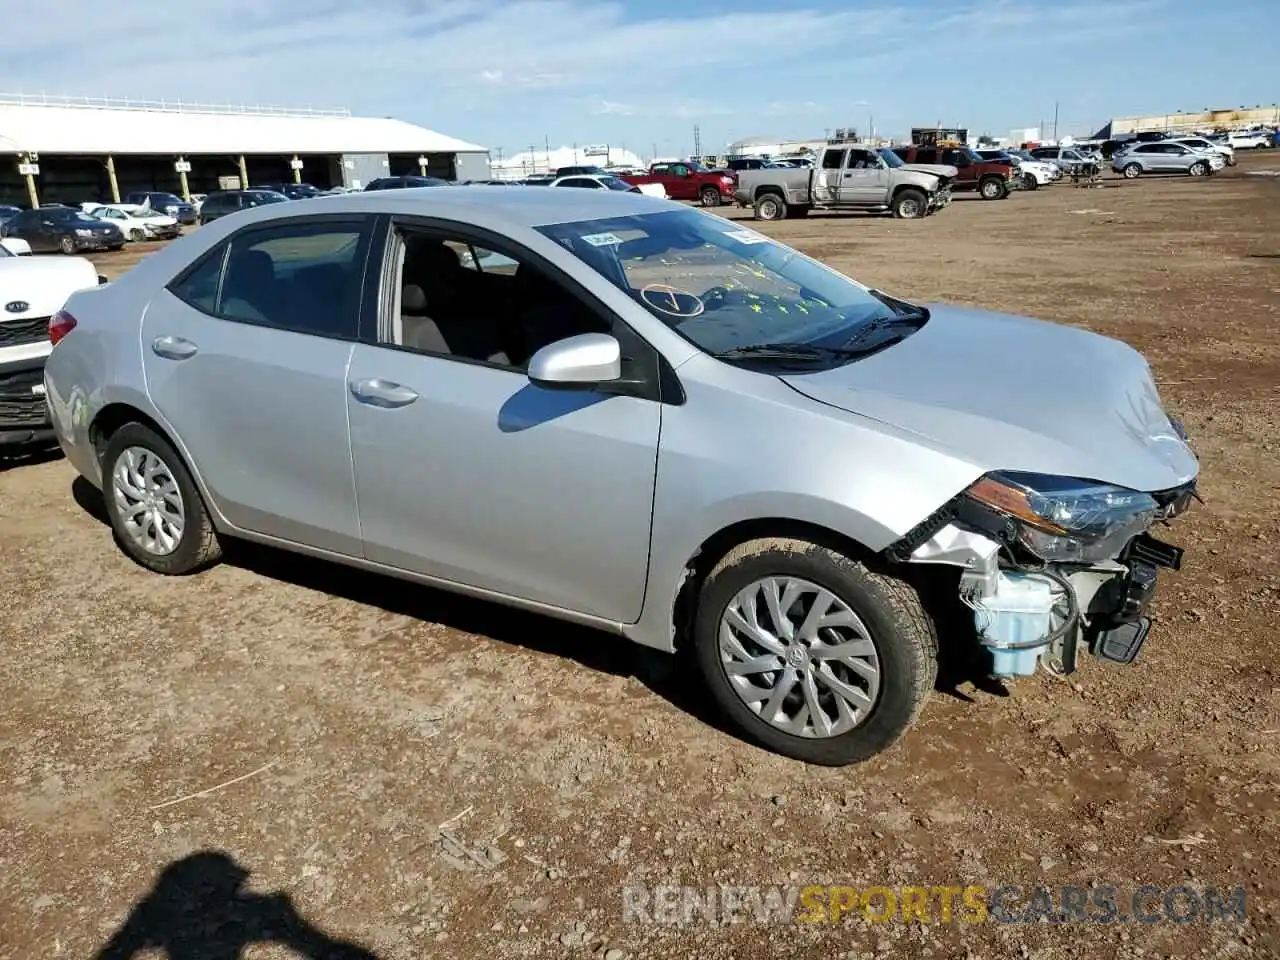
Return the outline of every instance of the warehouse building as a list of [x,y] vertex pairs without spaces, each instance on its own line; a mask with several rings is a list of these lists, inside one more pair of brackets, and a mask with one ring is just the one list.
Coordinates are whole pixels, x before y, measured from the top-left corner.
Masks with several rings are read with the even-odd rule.
[[1220,130],[1225,131],[1255,127],[1280,128],[1280,103],[1251,107],[1209,109],[1202,111],[1175,111],[1171,113],[1114,118],[1094,136],[1099,139],[1109,139],[1118,135],[1149,131],[1175,131],[1185,133],[1203,130]]
[[485,179],[488,175],[488,149],[395,119],[355,117],[340,111],[0,96],[0,204],[28,205],[47,202],[116,201],[133,191],[167,191],[183,196],[254,184],[308,182],[322,189],[340,185],[360,188],[376,177],[420,173],[449,180]]

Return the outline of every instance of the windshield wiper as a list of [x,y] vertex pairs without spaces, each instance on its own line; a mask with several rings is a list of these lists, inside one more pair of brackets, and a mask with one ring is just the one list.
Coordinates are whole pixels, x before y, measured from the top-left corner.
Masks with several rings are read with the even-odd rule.
[[929,316],[928,311],[922,308],[915,308],[914,312],[898,314],[891,316],[874,319],[865,324],[842,346],[842,350],[850,350],[856,346],[866,342],[872,334],[885,330],[901,327],[919,328],[927,321]]
[[829,358],[834,354],[843,354],[844,350],[818,347],[803,344],[785,343],[768,343],[740,346],[713,354],[715,358],[724,360],[747,359],[761,359],[794,360],[814,362],[820,362]]

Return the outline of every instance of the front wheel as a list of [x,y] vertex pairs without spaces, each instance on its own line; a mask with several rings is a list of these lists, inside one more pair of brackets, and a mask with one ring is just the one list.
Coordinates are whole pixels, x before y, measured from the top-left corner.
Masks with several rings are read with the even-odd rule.
[[1026,174],[1023,178],[1023,188],[1030,191],[1033,191],[1039,188],[1039,183],[1035,176],[1031,174]]
[[1209,172],[1209,168],[1208,164],[1202,161],[1197,161],[1191,165],[1188,170],[1189,176],[1198,177],[1206,176]]
[[700,193],[700,201],[702,206],[707,207],[717,207],[721,205],[721,195],[718,189],[711,187],[704,187]]
[[1004,198],[1008,193],[1006,186],[1001,180],[994,178],[989,178],[984,180],[980,183],[979,190],[980,196],[985,200],[995,200]]
[[754,216],[756,220],[772,221],[784,219],[787,215],[787,205],[780,195],[769,193],[756,198],[754,205]]
[[103,455],[102,470],[105,506],[118,546],[137,563],[155,572],[172,575],[190,574],[216,561],[222,554],[212,522],[191,476],[177,452],[162,436],[141,423],[128,423],[113,434]]
[[139,242],[145,239],[145,234],[143,230],[136,228],[130,231],[129,237],[130,241]]
[[894,197],[891,208],[894,216],[901,219],[913,219],[925,217],[928,212],[928,200],[923,192],[912,189],[905,189]]
[[933,627],[913,587],[827,547],[792,539],[760,539],[736,547],[717,564],[701,587],[694,631],[697,661],[702,675],[720,709],[746,737],[784,755],[807,762],[837,766],[869,759],[895,743],[917,718],[933,686],[937,670],[937,641]]
[[59,247],[62,253],[68,255],[72,255],[76,253],[76,246],[74,240],[69,236],[63,236],[59,243]]

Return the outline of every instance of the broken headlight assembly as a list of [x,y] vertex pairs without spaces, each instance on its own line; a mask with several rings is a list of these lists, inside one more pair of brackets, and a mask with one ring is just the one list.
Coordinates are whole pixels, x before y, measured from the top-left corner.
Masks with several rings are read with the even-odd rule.
[[1022,472],[997,472],[983,476],[968,489],[965,497],[1004,518],[1003,530],[997,531],[1006,542],[1015,542],[1034,556],[1051,563],[1095,564],[1115,557],[1133,537],[1148,529],[1161,513],[1161,507],[1150,494],[1092,481]]

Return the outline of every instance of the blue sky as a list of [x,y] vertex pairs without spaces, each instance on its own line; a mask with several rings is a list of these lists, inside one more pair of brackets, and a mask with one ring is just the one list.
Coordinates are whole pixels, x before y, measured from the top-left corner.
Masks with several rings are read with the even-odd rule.
[[1275,102],[1280,96],[1276,60],[1280,5],[1273,0],[1238,0],[1227,5],[1195,0],[891,0],[854,5],[827,0],[737,0],[614,2],[607,0],[376,0],[364,6],[344,0],[113,0],[0,0],[0,90],[136,98],[347,107],[360,115],[395,116],[512,154],[529,146],[609,143],[643,153],[688,153],[696,122],[706,154],[748,135],[813,136],[838,126],[874,127],[883,135],[905,135],[911,126],[941,121],[999,135],[1051,119],[1058,100],[1060,133],[1090,133],[1110,116]]

